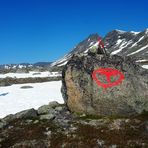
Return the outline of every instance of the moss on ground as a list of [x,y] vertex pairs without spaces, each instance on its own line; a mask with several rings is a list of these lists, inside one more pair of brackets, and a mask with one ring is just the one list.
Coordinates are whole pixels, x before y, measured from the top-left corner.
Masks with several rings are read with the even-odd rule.
[[[76,129],[71,131],[71,129],[60,126],[51,121],[47,120],[43,120],[33,119],[28,124],[28,120],[22,119],[18,119],[10,123],[9,126],[4,129],[3,130],[6,136],[2,135],[2,131],[0,131],[0,137],[5,139],[0,143],[2,148],[12,147],[14,144],[19,143],[23,141],[30,140],[28,141],[35,140],[41,142],[45,141],[50,143],[49,148],[57,148],[62,147],[69,148],[73,147],[74,148],[89,148],[102,147],[107,148],[112,145],[117,145],[117,148],[127,147],[128,148],[132,147],[133,148],[139,148],[143,147],[144,148],[148,147],[148,133],[146,130],[146,122],[148,121],[148,117],[147,113],[142,113],[144,114],[129,118],[127,118],[130,122],[125,122],[126,119],[116,116],[109,117],[107,118],[89,115],[85,116],[81,118],[82,114],[77,114],[78,118],[69,122],[69,127],[73,127]],[[81,124],[86,121],[88,118],[90,122],[97,119],[101,119],[104,121],[110,121],[104,124],[93,125],[89,124]],[[121,124],[119,129],[117,128],[112,129],[111,126],[114,123],[116,123],[116,119],[123,119],[123,124]],[[47,131],[51,131],[51,136],[47,138],[47,135],[45,134]],[[77,121],[84,121],[81,123]],[[34,122],[38,120],[35,124]]]

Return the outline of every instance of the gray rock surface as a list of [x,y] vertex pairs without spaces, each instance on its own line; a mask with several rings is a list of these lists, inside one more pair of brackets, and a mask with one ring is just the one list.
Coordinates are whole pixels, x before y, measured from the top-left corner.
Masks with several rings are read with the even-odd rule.
[[[90,52],[88,56],[82,56],[74,55],[65,67],[63,71],[63,81],[62,92],[65,102],[71,111],[81,113],[100,115],[116,115],[127,116],[143,112],[144,111],[148,111],[148,71],[142,68],[133,62],[132,58],[128,57],[123,58],[119,56],[113,55],[115,56],[109,56],[105,59],[104,55],[96,54],[92,54]],[[101,68],[107,68],[109,67],[118,70],[124,74],[124,79],[120,85],[115,86],[105,89],[97,84],[92,78],[92,74],[94,70]],[[98,74],[100,81],[106,83],[106,78]],[[113,82],[115,82],[117,78],[113,78]]]
[[46,114],[52,109],[49,105],[44,105],[38,108],[38,113],[39,115]]
[[2,120],[0,120],[0,129],[4,128],[7,124],[6,121]]
[[40,120],[51,120],[55,118],[54,114],[47,114],[43,115],[40,115]]
[[53,102],[49,102],[49,106],[52,108],[56,108],[55,107],[59,106],[59,103],[55,101],[51,101]]
[[60,112],[61,111],[63,110],[63,107],[61,106],[57,107],[56,106],[55,110]]
[[32,109],[25,110],[16,114],[15,115],[16,118],[34,118],[38,116],[37,113],[37,111],[36,110],[32,108]]
[[48,105],[44,105],[38,108],[38,113],[39,115],[44,114],[48,114],[48,113],[53,111],[55,107],[59,106],[59,103],[55,101],[52,101],[54,102],[50,102]]

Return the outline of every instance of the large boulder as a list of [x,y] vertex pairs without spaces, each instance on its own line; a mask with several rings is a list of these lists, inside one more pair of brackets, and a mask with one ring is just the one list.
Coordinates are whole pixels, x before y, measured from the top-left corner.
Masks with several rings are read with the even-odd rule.
[[[64,69],[62,75],[62,92],[65,102],[70,110],[73,112],[89,114],[102,115],[116,115],[127,116],[143,112],[144,111],[148,111],[148,71],[144,69],[137,65],[133,62],[132,58],[127,57],[123,58],[117,55],[111,56],[106,56],[95,53],[95,54],[90,52],[87,56],[74,55],[67,64]],[[108,87],[103,87],[97,84],[96,82],[92,77],[93,71],[102,68],[111,68],[123,74],[122,81],[115,85]],[[105,74],[104,76],[97,72],[96,78],[100,80],[101,82],[106,84],[108,83],[106,79]],[[116,76],[111,77],[111,82],[115,82],[119,79],[120,75]]]

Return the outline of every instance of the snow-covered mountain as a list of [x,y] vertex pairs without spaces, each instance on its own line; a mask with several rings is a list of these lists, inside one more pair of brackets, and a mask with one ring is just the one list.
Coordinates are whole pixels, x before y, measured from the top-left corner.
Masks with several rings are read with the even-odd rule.
[[29,67],[33,67],[33,65],[31,64],[25,63],[21,63],[23,64],[6,64],[0,65],[0,69],[20,69]]
[[[145,30],[140,32],[138,32],[130,31],[130,32],[118,30],[114,30],[108,33],[103,39],[106,50],[109,54],[114,55],[116,54],[122,56],[129,56],[134,57],[136,61],[143,64],[145,69],[146,68],[148,67],[144,64],[147,64],[148,66],[148,29]],[[81,53],[87,55],[88,50],[94,46],[97,46],[98,44],[98,39],[99,35],[97,34],[92,34],[86,39],[78,44],[75,48],[71,50],[71,52],[66,55],[62,58],[52,63],[51,66],[52,67],[57,66],[55,67],[60,67],[66,64],[73,54]]]
[[93,34],[91,35],[86,39],[78,44],[78,45],[71,50],[71,52],[66,55],[62,58],[52,63],[51,66],[59,66],[59,67],[64,65],[66,64],[73,54],[82,53],[87,53],[88,50],[93,46],[97,45],[98,43],[97,44],[98,40],[98,36],[99,38],[98,34]]
[[[131,31],[130,32],[118,30],[114,30],[108,33],[103,39],[106,50],[109,54],[114,55],[116,54],[122,56],[129,56],[134,57],[137,61],[137,62],[142,64],[143,66],[147,68],[148,66],[144,66],[147,65],[148,65],[148,29],[145,29],[145,30],[141,32],[137,32]],[[1,69],[12,70],[22,69],[31,68],[35,68],[39,69],[41,68],[45,68],[45,70],[48,70],[49,66],[53,68],[54,67],[56,67],[56,69],[64,66],[72,56],[74,54],[80,53],[83,54],[87,55],[87,53],[91,47],[98,46],[98,41],[99,35],[97,34],[91,34],[91,35],[81,42],[75,47],[67,54],[62,58],[56,61],[51,64],[50,62],[41,62],[33,64],[26,63],[18,64],[12,64],[0,65],[0,71]]]
[[113,55],[113,54],[117,54],[123,56],[130,56],[135,57],[144,58],[148,59],[148,29],[145,30],[141,32],[132,32],[134,31],[128,32],[118,30],[114,30],[106,35],[104,39],[106,47],[108,52]]
[[19,69],[33,67],[43,67],[48,66],[52,63],[50,62],[39,62],[37,63],[32,64],[28,63],[12,64],[6,64],[0,65],[0,69]]
[[0,65],[0,73],[11,73],[9,72],[14,73],[25,73],[29,71],[47,71],[51,63],[52,62],[39,62],[37,63],[32,64],[28,63],[12,64],[6,64]]

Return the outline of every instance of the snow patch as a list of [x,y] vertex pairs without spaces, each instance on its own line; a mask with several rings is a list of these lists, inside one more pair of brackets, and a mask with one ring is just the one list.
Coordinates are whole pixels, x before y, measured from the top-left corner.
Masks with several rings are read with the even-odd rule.
[[66,61],[63,63],[56,66],[62,66],[66,65],[68,61]]
[[99,43],[98,42],[94,43],[96,42],[93,42],[92,46],[91,46],[87,49],[84,51],[84,55],[85,54],[93,47],[97,47]]
[[117,46],[122,43],[123,40],[122,39],[118,39],[116,43],[116,47]]
[[141,59],[143,60],[138,60],[135,62],[144,62],[148,61],[148,58],[147,60],[145,59]]
[[148,45],[147,45],[143,47],[138,50],[127,55],[127,56],[135,54],[147,48],[148,48]]
[[148,65],[142,65],[143,68],[148,69]]
[[91,46],[95,43],[93,42],[92,42],[88,45]]
[[135,34],[136,35],[140,33],[140,32],[131,31],[130,33]]
[[64,57],[56,61],[51,64],[51,67],[56,65],[61,64],[64,62],[68,61],[68,59],[73,55],[69,54],[66,54]]
[[126,32],[126,31],[116,29],[117,32],[122,34]]
[[138,43],[145,38],[144,37],[143,35],[138,41],[131,46],[131,48],[138,45],[136,44]]
[[37,72],[31,71],[28,73],[14,73],[0,74],[0,78],[4,78],[8,77],[15,78],[29,78],[42,77],[42,78],[47,77],[60,76],[62,75],[56,72],[51,72],[47,71],[43,72]]
[[145,34],[148,34],[148,27],[145,31]]
[[122,51],[122,49],[123,49],[128,46],[128,45],[132,43],[132,40],[131,40],[128,42],[127,42],[124,40],[119,39],[116,44],[116,46],[117,48],[119,44],[120,45],[118,50],[113,51],[111,54],[112,55],[116,54]]
[[26,66],[24,65],[18,65],[18,68],[23,69],[21,68],[26,68]]
[[5,69],[9,69],[11,68],[7,65],[5,65],[4,67]]
[[[61,81],[54,81],[52,82],[48,82],[32,84],[33,83],[27,84],[18,84],[10,86],[4,87],[0,87],[0,118],[2,118],[7,115],[10,114],[14,114],[23,110],[34,108],[36,109],[41,106],[47,104],[52,101],[56,101],[60,103],[64,103],[61,93],[61,85],[62,85]],[[31,86],[34,88],[26,89],[21,89],[22,86]]]

